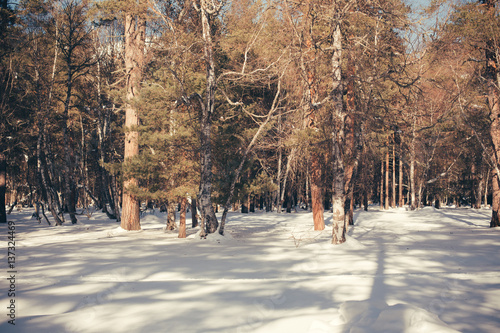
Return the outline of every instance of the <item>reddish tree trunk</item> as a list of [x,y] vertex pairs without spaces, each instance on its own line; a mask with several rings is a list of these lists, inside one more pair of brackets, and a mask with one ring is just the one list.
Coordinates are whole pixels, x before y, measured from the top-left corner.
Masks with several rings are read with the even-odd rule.
[[[347,197],[346,208],[348,223],[348,225],[354,225],[354,203],[353,199],[354,195],[354,179],[359,159],[359,150],[356,149],[355,128],[355,115],[356,109],[354,85],[354,80],[356,73],[356,69],[355,62],[352,56],[348,60],[347,68],[346,107],[347,115],[345,119],[345,131],[344,158],[346,166],[345,171],[345,192]],[[349,39],[353,48],[352,42],[354,39],[352,34]]]
[[[144,59],[145,31],[146,23],[144,19],[132,14],[127,14],[125,22],[125,64],[127,76],[127,100],[125,120],[125,142],[124,161],[126,162],[139,154],[139,134],[136,127],[140,124],[137,110],[134,101],[139,95],[142,76],[142,70]],[[121,227],[126,230],[140,230],[140,205],[139,201],[136,197],[129,189],[138,186],[138,181],[133,177],[129,177],[124,181],[124,186],[122,206],[123,209],[122,214]]]
[[499,208],[500,210],[500,189],[498,175],[496,171],[493,172],[492,181],[492,217],[490,223],[490,227],[499,227],[500,225]]
[[187,198],[183,197],[181,200],[180,210],[180,214],[179,233],[178,238],[186,238],[186,212],[187,202]]
[[325,226],[324,219],[324,214],[323,197],[322,188],[321,167],[319,161],[319,156],[313,153],[311,156],[311,166],[310,170],[311,184],[311,197],[313,216],[314,226],[314,230],[324,230]]

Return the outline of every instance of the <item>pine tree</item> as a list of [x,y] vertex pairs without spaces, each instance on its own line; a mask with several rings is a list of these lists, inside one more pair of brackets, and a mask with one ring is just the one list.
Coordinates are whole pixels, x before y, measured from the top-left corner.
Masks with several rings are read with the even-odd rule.
[[[139,154],[139,134],[136,127],[139,126],[138,107],[136,103],[140,95],[142,74],[144,62],[144,54],[146,27],[146,23],[145,18],[132,7],[125,15],[125,61],[126,83],[125,128],[125,136],[124,163],[128,163],[132,159]],[[139,183],[135,177],[127,177],[124,182],[124,189],[122,206],[123,208],[121,225],[124,230],[140,230],[140,203],[138,199],[132,192],[132,188],[137,187]]]

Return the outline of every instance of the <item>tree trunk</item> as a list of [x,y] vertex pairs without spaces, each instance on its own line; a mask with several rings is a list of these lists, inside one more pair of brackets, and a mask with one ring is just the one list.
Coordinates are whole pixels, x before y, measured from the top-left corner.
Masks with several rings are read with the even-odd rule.
[[380,180],[380,187],[379,185],[380,190],[379,195],[380,209],[383,210],[384,208],[384,162],[385,161],[381,160],[381,164],[380,173],[381,171]]
[[192,197],[191,200],[191,215],[192,223],[191,227],[194,228],[198,226],[197,209],[197,203],[196,197]]
[[63,122],[63,138],[65,162],[64,165],[64,201],[72,223],[73,224],[77,224],[75,195],[76,187],[74,179],[74,169],[72,155],[74,155],[70,146],[68,130],[69,114],[72,93],[73,79],[73,74],[72,70],[73,66],[71,55],[67,57],[67,70],[66,93],[66,98],[64,103]]
[[[124,162],[126,163],[139,154],[139,134],[137,130],[139,123],[138,111],[135,103],[140,93],[142,74],[144,59],[145,33],[146,24],[145,20],[137,15],[129,13],[125,19],[125,63],[127,79],[127,103],[125,107],[125,141]],[[138,186],[138,182],[136,178],[132,177],[127,177],[123,186],[122,216],[121,227],[126,230],[140,230],[140,205],[139,201],[130,189]]]
[[[354,86],[354,80],[356,73],[356,67],[353,57],[351,56],[348,61],[347,70],[346,108],[347,114],[345,118],[345,133],[344,156],[344,161],[346,161],[345,174],[345,192],[347,197],[346,206],[346,217],[348,221],[348,225],[354,225],[354,200],[354,179],[359,160],[359,151],[356,147],[355,130],[355,116],[356,108]],[[353,47],[352,42],[353,38],[348,38],[351,42],[351,47]]]
[[218,227],[218,222],[213,207],[211,198],[213,174],[212,171],[212,154],[211,139],[212,117],[215,107],[215,93],[216,89],[215,66],[215,62],[213,56],[213,45],[211,31],[210,19],[207,6],[209,6],[208,2],[202,2],[200,10],[201,15],[205,62],[206,68],[206,94],[204,103],[202,103],[202,111],[200,131],[201,151],[201,175],[199,195],[200,210],[206,230],[202,230],[201,236],[204,237],[204,232],[209,233],[214,233]]
[[167,219],[166,230],[175,230],[177,227],[175,222],[176,218],[176,203],[172,201],[168,201],[167,206]]
[[411,153],[410,160],[410,181],[411,201],[411,210],[415,210],[417,208],[416,204],[415,183],[415,143],[414,144],[415,139],[413,136],[412,141],[411,148],[410,155]]
[[249,212],[249,210],[247,204],[248,200],[246,196],[243,200],[243,202],[241,206],[241,213],[244,214],[248,214]]
[[488,169],[485,173],[484,177],[485,181],[484,188],[484,204],[486,207],[488,203],[487,199],[488,195],[488,191],[489,175],[489,171]]
[[482,175],[477,175],[476,173],[477,182],[475,194],[475,203],[474,208],[476,209],[480,209],[482,205],[482,197],[484,180],[482,179]]
[[385,210],[389,209],[389,150],[387,150],[385,158],[385,185],[384,208]]
[[277,124],[279,138],[278,145],[278,156],[277,177],[277,183],[276,198],[275,202],[277,207],[277,213],[281,213],[281,207],[282,209],[281,202],[281,181],[282,163],[282,159],[283,155],[282,150],[282,136],[281,138],[282,129],[281,116],[282,118],[281,112],[281,108],[279,109],[278,120],[278,126]]
[[289,189],[287,190],[286,207],[286,213],[290,213],[292,212],[293,200],[291,192],[291,189]]
[[323,181],[322,180],[321,167],[319,161],[319,157],[315,152],[311,156],[310,176],[311,180],[311,195],[312,207],[314,226],[314,230],[325,230],[324,215],[323,196],[322,185]]
[[186,238],[186,213],[187,203],[187,199],[188,198],[184,197],[181,199],[180,210],[180,216],[179,231],[178,238]]
[[114,176],[111,176],[111,198],[112,202],[114,202],[113,208],[115,217],[116,218],[116,222],[120,223],[121,222],[120,203],[120,199],[118,183],[116,175],[112,175]]
[[281,191],[280,198],[278,205],[278,211],[281,213],[282,208],[285,200],[285,196],[287,189],[287,182],[289,173],[291,169],[291,165],[295,157],[296,152],[296,148],[292,148],[292,149],[287,159],[287,163],[284,176],[283,182],[281,187]]
[[398,184],[399,196],[398,201],[399,199],[399,204],[398,202],[399,207],[403,207],[404,206],[403,189],[403,167],[402,154],[402,150],[400,146],[399,159],[399,180]]
[[311,200],[309,195],[310,191],[310,180],[309,171],[308,169],[305,178],[305,210],[308,211],[309,211],[309,204],[310,200]]
[[395,144],[393,144],[393,151],[392,158],[393,156],[392,163],[392,194],[391,207],[394,208],[395,208],[396,204],[396,161],[395,148]]
[[[304,34],[306,35],[304,51],[301,55],[302,57],[301,61],[303,74],[306,78],[306,89],[304,89],[304,99],[306,103],[304,107],[306,116],[304,120],[304,127],[316,129],[318,124],[315,123],[316,116],[315,111],[311,106],[317,102],[317,86],[315,74],[316,72],[316,51],[309,28],[311,24],[309,14],[304,24],[305,25]],[[317,147],[310,147],[310,166],[309,171],[312,206],[314,230],[324,230],[325,226],[324,219],[323,192],[323,185],[321,167],[321,153]],[[311,3],[308,3],[307,13],[311,13]]]
[[334,176],[332,190],[332,203],[333,215],[332,222],[333,226],[332,237],[332,244],[340,244],[344,242],[347,229],[345,214],[345,183],[344,164],[342,146],[344,142],[344,137],[345,113],[343,103],[343,88],[341,71],[342,57],[342,35],[339,23],[337,25],[333,37],[333,44],[332,42],[333,53],[331,62],[332,66],[332,96],[334,112],[333,117],[334,120],[332,137],[333,141],[333,174]]
[[348,201],[349,205],[348,212],[348,225],[354,225],[354,209],[355,205],[354,198],[354,192],[352,186],[348,194]]
[[500,225],[500,218],[499,214],[500,204],[500,188],[499,183],[498,174],[496,170],[494,170],[492,176],[492,217],[490,223],[490,227],[499,227]]
[[[499,51],[497,41],[492,38],[486,41],[485,53],[486,65],[484,76],[485,77],[488,90],[488,100],[491,123],[490,133],[494,149],[494,158],[496,163],[495,168],[495,176],[492,180],[493,188],[492,217],[490,227],[500,227],[499,216],[500,203],[498,202],[500,194],[499,183],[500,149],[500,63],[497,57]],[[487,14],[493,22],[496,14],[495,6],[498,0],[486,0]]]

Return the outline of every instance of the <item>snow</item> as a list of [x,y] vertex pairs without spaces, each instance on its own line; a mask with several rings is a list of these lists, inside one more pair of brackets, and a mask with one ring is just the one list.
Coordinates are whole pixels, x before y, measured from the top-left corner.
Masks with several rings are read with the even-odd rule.
[[160,213],[143,215],[141,231],[127,232],[97,211],[90,218],[79,216],[79,224],[50,227],[31,218],[32,210],[11,213],[9,220],[16,222],[15,327],[8,323],[9,285],[7,263],[7,225],[0,226],[2,240],[0,308],[4,308],[0,325],[0,332],[268,332],[303,333],[348,332],[352,333],[393,332],[419,333],[440,332],[497,332],[500,325],[500,229],[489,229],[490,209],[434,208],[429,207],[416,211],[397,209],[382,211],[375,207],[367,211],[355,211],[355,226],[350,228],[346,244],[331,246],[331,214],[326,213],[327,229],[314,232],[310,212],[284,214],[258,212],[249,214],[229,213],[226,236],[215,234],[199,239],[199,228],[187,228],[187,238],[178,240],[176,232],[165,231],[166,215]]

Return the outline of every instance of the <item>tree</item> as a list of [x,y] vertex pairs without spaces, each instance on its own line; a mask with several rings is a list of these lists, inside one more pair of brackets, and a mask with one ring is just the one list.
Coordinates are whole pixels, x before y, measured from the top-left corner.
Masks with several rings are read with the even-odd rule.
[[[500,60],[498,55],[500,51],[500,41],[499,37],[500,29],[500,21],[498,13],[498,0],[484,0],[485,10],[485,17],[488,29],[488,33],[485,43],[485,60],[486,64],[484,74],[488,95],[488,104],[490,112],[491,126],[490,131],[494,149],[496,176],[494,181],[500,181],[499,177],[500,155]],[[490,223],[490,227],[500,227],[500,204],[495,199],[492,211],[492,218]],[[495,190],[494,197],[498,198],[499,194],[497,192],[498,190],[495,184]]]
[[[498,12],[498,0],[485,0],[480,2],[465,3],[455,6],[449,22],[441,27],[442,36],[439,42],[443,45],[447,45],[451,49],[459,49],[456,53],[462,56],[463,63],[472,68],[466,76],[456,74],[455,84],[458,96],[458,107],[463,117],[468,118],[467,113],[479,108],[485,104],[489,114],[489,132],[490,136],[488,144],[483,138],[477,127],[465,119],[466,123],[480,145],[483,152],[489,155],[486,161],[491,161],[491,165],[494,172],[492,181],[499,178],[494,175],[498,174],[500,146],[500,124],[499,120],[500,112],[499,100],[500,90],[500,62],[498,58],[499,46],[500,22]],[[500,202],[496,198],[500,197],[496,191],[498,184],[493,184],[493,191],[492,215],[490,227],[500,226],[498,213]],[[486,96],[486,101],[481,101],[477,96]],[[493,154],[489,153],[488,147],[493,147]],[[463,54],[463,50],[468,50],[467,54]]]
[[332,65],[331,69],[332,73],[332,88],[330,93],[332,98],[333,128],[332,136],[333,144],[333,170],[334,178],[332,188],[332,203],[333,217],[332,221],[333,225],[332,244],[342,244],[346,239],[347,225],[345,215],[345,188],[344,159],[342,147],[345,137],[344,127],[345,125],[345,112],[343,102],[342,58],[342,35],[339,21],[334,23],[334,29],[332,45]]
[[58,180],[59,174],[63,174],[61,170],[59,161],[54,153],[54,146],[58,141],[57,137],[60,130],[56,111],[60,105],[55,101],[63,98],[58,85],[60,64],[59,31],[59,20],[55,19],[57,10],[53,7],[54,3],[42,1],[23,1],[20,5],[20,18],[22,35],[25,40],[20,46],[25,56],[18,59],[24,59],[25,63],[16,65],[18,76],[23,79],[18,81],[19,89],[25,92],[17,103],[18,108],[31,115],[24,119],[33,122],[31,126],[36,130],[35,138],[25,141],[29,147],[27,154],[35,152],[37,169],[38,200],[46,204],[57,225],[61,225],[64,221],[63,211],[58,192],[62,192]]
[[199,102],[201,110],[200,125],[201,159],[201,170],[200,189],[198,195],[200,206],[202,222],[207,233],[214,233],[219,226],[212,203],[212,189],[213,173],[212,168],[213,164],[212,159],[212,119],[215,109],[215,95],[217,87],[216,75],[215,70],[214,49],[212,36],[213,24],[213,20],[220,11],[224,3],[216,0],[210,1],[201,0],[199,4],[195,2],[193,4],[201,17],[201,23],[202,35],[206,73],[206,87],[204,99]]
[[83,98],[88,101],[96,126],[93,130],[91,142],[95,142],[95,146],[91,152],[95,165],[92,169],[96,175],[96,201],[101,209],[111,218],[121,222],[120,205],[120,200],[117,186],[120,168],[112,167],[118,163],[116,154],[111,154],[114,147],[121,146],[118,142],[120,129],[115,124],[121,124],[120,114],[117,114],[117,105],[121,104],[113,94],[113,85],[120,80],[121,74],[119,69],[123,67],[119,56],[121,44],[117,37],[121,30],[117,21],[102,20],[94,30],[93,47],[96,53],[96,61],[88,80],[90,88]]
[[[142,74],[144,62],[144,58],[146,31],[146,21],[143,13],[138,12],[139,7],[131,6],[125,16],[125,62],[126,84],[125,125],[125,137],[124,160],[125,164],[129,163],[133,158],[139,154],[139,134],[137,128],[139,125],[138,106],[137,101],[140,95]],[[138,181],[134,176],[125,178],[122,207],[123,207],[121,227],[126,230],[140,230],[140,203],[138,199],[131,190],[138,187]]]
[[61,19],[58,37],[58,46],[61,52],[62,58],[66,66],[66,97],[64,101],[63,121],[62,124],[65,162],[64,165],[64,177],[65,203],[73,224],[77,223],[76,212],[76,198],[75,163],[69,136],[69,130],[70,110],[72,107],[73,92],[75,80],[84,75],[88,69],[93,63],[93,53],[87,53],[91,45],[90,33],[87,23],[86,13],[87,9],[86,1],[64,0],[61,4],[60,21]]
[[[15,22],[15,13],[9,8],[7,0],[2,0],[0,4],[0,79],[2,83],[10,81],[3,76],[8,73],[3,64],[5,55],[8,54],[10,48],[7,38],[7,33],[8,35],[10,26]],[[7,221],[5,205],[6,203],[6,175],[7,163],[4,148],[6,144],[6,135],[4,127],[6,125],[1,125],[0,136],[0,212],[0,223],[6,223]],[[0,84],[1,93],[0,108],[2,116],[5,116],[4,112],[6,105],[6,92],[8,91],[4,85]]]

